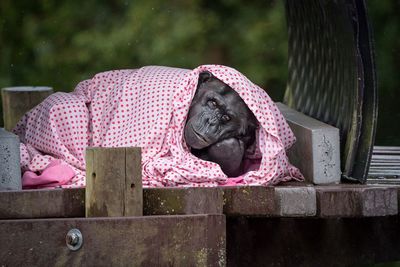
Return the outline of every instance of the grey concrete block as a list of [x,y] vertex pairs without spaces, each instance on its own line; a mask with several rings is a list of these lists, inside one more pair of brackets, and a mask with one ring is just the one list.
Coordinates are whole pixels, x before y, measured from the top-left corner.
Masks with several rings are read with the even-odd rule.
[[275,187],[275,194],[277,205],[277,212],[279,216],[288,217],[296,217],[315,216],[317,208],[316,205],[316,193],[314,187]]
[[317,184],[324,184],[339,183],[341,175],[340,166],[340,153],[339,130],[336,128],[312,118],[292,109],[281,103],[276,104],[284,116],[297,139],[296,143],[287,151],[290,162],[301,170],[307,181]]
[[20,161],[19,138],[15,135],[11,133],[6,131],[2,128],[0,128],[0,191],[5,190],[22,190],[21,178]]

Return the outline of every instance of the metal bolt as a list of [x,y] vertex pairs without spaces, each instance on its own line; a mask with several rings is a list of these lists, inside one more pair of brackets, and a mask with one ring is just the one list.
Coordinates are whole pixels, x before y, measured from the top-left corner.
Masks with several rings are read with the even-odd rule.
[[66,236],[66,244],[69,249],[73,251],[80,249],[83,243],[83,237],[80,231],[79,230],[74,228],[69,231]]
[[74,246],[79,242],[79,238],[77,234],[75,233],[70,233],[72,234],[68,234],[66,238],[67,239],[67,243],[70,245]]

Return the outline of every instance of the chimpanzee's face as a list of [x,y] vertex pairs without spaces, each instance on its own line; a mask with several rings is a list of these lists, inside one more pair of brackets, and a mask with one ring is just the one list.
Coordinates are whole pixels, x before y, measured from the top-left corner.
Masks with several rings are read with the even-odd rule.
[[197,90],[191,104],[187,120],[184,131],[184,137],[189,147],[196,149],[202,149],[222,140],[234,137],[242,141],[247,145],[251,144],[254,140],[255,131],[257,123],[256,119],[245,103],[234,90],[208,72],[204,72],[199,75],[199,80]]

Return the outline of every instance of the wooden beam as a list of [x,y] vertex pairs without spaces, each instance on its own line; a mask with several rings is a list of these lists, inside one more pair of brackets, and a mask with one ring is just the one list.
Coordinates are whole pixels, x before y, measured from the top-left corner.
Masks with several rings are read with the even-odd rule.
[[316,212],[316,198],[314,186],[302,186],[273,186],[267,187],[257,186],[235,187],[229,187],[223,188],[224,192],[224,214],[232,216],[239,216],[243,215],[248,216],[294,217],[306,217],[315,216]]
[[[225,248],[226,250],[225,219],[224,215],[192,215],[190,216],[165,216],[94,218],[53,219],[17,220],[6,220],[0,221],[0,261],[3,266],[140,266],[226,266]],[[70,250],[66,244],[66,235],[72,229],[77,229],[82,235],[83,242],[81,247],[75,251]]]
[[3,116],[4,122],[4,129],[11,131],[24,114],[44,100],[48,96],[53,93],[53,89],[50,87],[36,87],[22,86],[20,87],[9,87],[3,88],[1,93],[2,97]]
[[[285,266],[310,267],[376,266],[372,263],[395,261],[400,261],[400,216],[390,216],[359,218],[280,218],[254,217],[243,217],[227,217],[227,266]],[[389,266],[399,266],[394,264]]]
[[320,217],[370,217],[381,216],[398,215],[398,192],[400,187],[390,186],[379,186],[341,185],[333,186],[316,186],[318,208],[316,213]]
[[[290,185],[285,182],[285,185],[272,187],[261,187],[251,186],[247,187],[211,188],[160,188],[154,189],[144,188],[143,193],[143,215],[213,214],[224,214],[228,216],[294,217],[363,217],[397,215],[400,198],[400,186],[340,185],[324,186]],[[62,217],[85,217],[85,188],[73,189],[32,190],[0,192],[0,219],[39,218]]]
[[126,216],[141,216],[143,213],[143,200],[141,170],[141,148],[88,148],[86,151],[86,184],[85,203],[86,217],[103,217]]
[[40,218],[78,217],[84,217],[85,213],[85,188],[80,188],[78,189],[37,189],[33,190],[11,191],[0,192],[0,219],[17,219]]
[[223,214],[223,190],[220,188],[149,188],[144,190],[144,215],[171,215],[194,214]]

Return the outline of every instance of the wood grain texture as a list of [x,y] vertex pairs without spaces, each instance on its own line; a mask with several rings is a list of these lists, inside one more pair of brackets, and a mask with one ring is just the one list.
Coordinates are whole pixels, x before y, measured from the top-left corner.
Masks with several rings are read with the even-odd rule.
[[[226,254],[225,215],[187,215],[183,216],[153,216],[131,217],[92,218],[50,219],[20,220],[0,220],[0,266],[7,266],[226,266]],[[79,229],[83,237],[82,247],[76,251],[70,251],[66,245],[66,233],[73,228]]]
[[85,213],[85,188],[78,188],[76,189],[38,189],[32,190],[12,191],[0,192],[0,219],[12,219],[45,218],[72,217],[83,217]]
[[3,116],[4,122],[4,129],[11,131],[24,114],[37,105],[41,102],[51,94],[53,93],[53,89],[50,87],[8,87],[2,89],[1,93],[2,97]]
[[[397,215],[400,202],[400,186],[341,185],[319,186],[300,185],[303,183],[286,183],[282,186],[266,187],[252,187],[202,188],[143,188],[143,215],[218,214],[222,213],[228,216],[288,217],[332,217],[336,218],[345,217],[363,217]],[[35,218],[66,217],[85,217],[85,189],[80,187],[75,189],[48,189],[0,192],[0,219]]]
[[222,214],[223,210],[223,190],[220,188],[146,188],[143,193],[144,205],[144,215],[172,215],[195,214]]
[[86,191],[85,195],[86,203],[85,202],[86,217],[104,217],[127,216],[141,216],[143,213],[143,198],[141,174],[141,148],[87,148],[86,153]]

